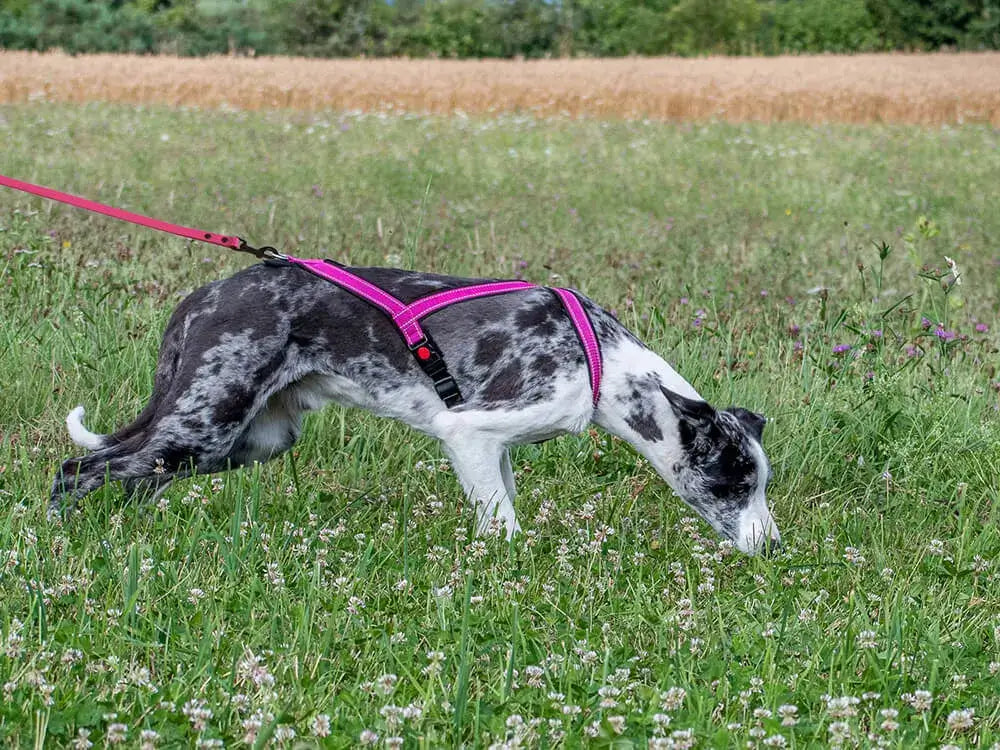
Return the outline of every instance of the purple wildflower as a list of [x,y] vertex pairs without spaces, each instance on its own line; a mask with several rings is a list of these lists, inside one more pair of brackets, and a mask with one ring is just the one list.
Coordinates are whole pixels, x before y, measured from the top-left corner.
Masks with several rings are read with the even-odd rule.
[[768,290],[765,289],[760,291],[760,295],[762,298],[766,298],[769,294]]
[[932,323],[927,317],[921,317],[921,327],[925,330],[929,329],[932,325]]
[[878,339],[882,338],[884,332],[880,329],[876,329],[871,331],[871,334],[872,338]]
[[850,350],[851,350],[852,346],[848,344],[839,344],[832,347],[833,354],[842,354]]
[[803,350],[803,343],[800,341],[795,341],[793,344],[793,350],[797,352],[799,352]]
[[875,374],[874,372],[869,370],[864,374],[863,379],[866,381],[870,381],[874,379],[875,378]]
[[935,336],[944,341],[948,341],[952,340],[956,338],[956,332],[945,330],[944,327],[939,325],[935,331]]
[[978,333],[985,333],[989,331],[988,325],[984,323],[977,323],[975,326],[975,331]]
[[685,296],[686,297],[681,297],[679,301],[681,305],[685,305],[689,304],[689,298]]
[[794,323],[788,326],[788,331],[791,336],[797,336],[800,331],[800,326]]

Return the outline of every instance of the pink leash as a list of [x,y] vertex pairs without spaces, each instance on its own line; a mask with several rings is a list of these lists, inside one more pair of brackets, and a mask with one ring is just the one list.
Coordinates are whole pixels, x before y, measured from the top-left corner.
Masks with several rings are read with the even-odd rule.
[[[193,240],[205,242],[275,260],[284,261],[301,267],[343,288],[380,309],[391,318],[424,371],[430,376],[439,395],[448,407],[462,402],[462,397],[444,362],[439,349],[419,325],[420,319],[452,304],[476,298],[536,288],[535,284],[519,281],[490,282],[430,294],[407,305],[378,287],[328,261],[313,259],[301,259],[281,254],[272,247],[254,248],[239,236],[223,235],[162,221],[49,188],[0,175],[0,185],[128,222]],[[563,304],[581,341],[586,356],[594,406],[598,404],[602,372],[602,356],[593,326],[578,297],[573,291],[562,288],[551,288]]]
[[33,194],[117,219],[187,238],[214,244],[232,249],[246,251],[257,254],[256,249],[249,247],[240,237],[222,235],[162,221],[153,218],[116,208],[67,193],[0,175],[0,185]]

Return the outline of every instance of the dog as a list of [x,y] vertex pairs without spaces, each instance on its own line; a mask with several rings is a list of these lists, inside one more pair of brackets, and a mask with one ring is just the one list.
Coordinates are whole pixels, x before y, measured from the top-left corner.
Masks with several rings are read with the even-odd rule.
[[[132,423],[107,436],[93,433],[84,426],[82,405],[71,411],[66,420],[71,439],[91,453],[63,461],[53,484],[48,510],[58,517],[107,481],[122,480],[129,494],[160,494],[173,479],[223,471],[272,458],[289,449],[299,437],[304,413],[334,402],[393,418],[440,440],[469,501],[475,506],[477,533],[505,533],[508,539],[521,530],[514,509],[515,487],[509,447],[582,431],[592,423],[632,444],[683,501],[747,555],[778,547],[781,538],[764,494],[772,471],[761,444],[765,417],[743,408],[714,409],[662,358],[644,345],[609,312],[579,294],[600,346],[604,374],[595,406],[585,352],[569,315],[552,291],[543,287],[464,301],[435,312],[425,321],[464,397],[464,403],[447,408],[386,314],[338,286],[293,266],[264,262],[199,288],[179,303],[166,328],[157,363],[151,400]],[[484,282],[428,273],[373,267],[348,270],[407,303],[433,292]]]

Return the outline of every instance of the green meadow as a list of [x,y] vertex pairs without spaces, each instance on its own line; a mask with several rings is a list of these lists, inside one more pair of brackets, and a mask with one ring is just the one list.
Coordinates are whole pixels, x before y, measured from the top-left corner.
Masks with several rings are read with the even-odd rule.
[[336,407],[311,415],[296,451],[262,466],[177,482],[156,504],[126,503],[118,485],[97,491],[62,525],[46,521],[48,491],[60,460],[79,453],[64,429],[66,413],[83,403],[91,430],[108,433],[135,417],[148,397],[161,333],[174,306],[189,291],[255,261],[0,188],[0,737],[7,747],[308,747],[465,748],[1000,747],[1000,411],[1000,210],[1000,132],[983,126],[946,127],[675,124],[498,116],[481,119],[347,113],[246,112],[37,103],[0,107],[0,173],[303,256],[573,286],[609,308],[715,405],[742,405],[770,416],[764,443],[775,473],[768,493],[786,548],[773,559],[748,558],[718,540],[627,445],[596,430],[514,450],[520,537],[475,539],[472,514],[436,444],[401,425]]

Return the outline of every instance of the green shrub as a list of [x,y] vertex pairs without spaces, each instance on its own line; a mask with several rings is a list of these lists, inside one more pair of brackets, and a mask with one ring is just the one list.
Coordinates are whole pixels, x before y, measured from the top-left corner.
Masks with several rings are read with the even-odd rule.
[[781,0],[772,6],[775,41],[777,50],[797,52],[852,52],[872,50],[879,47],[880,43],[873,19],[864,0]]

